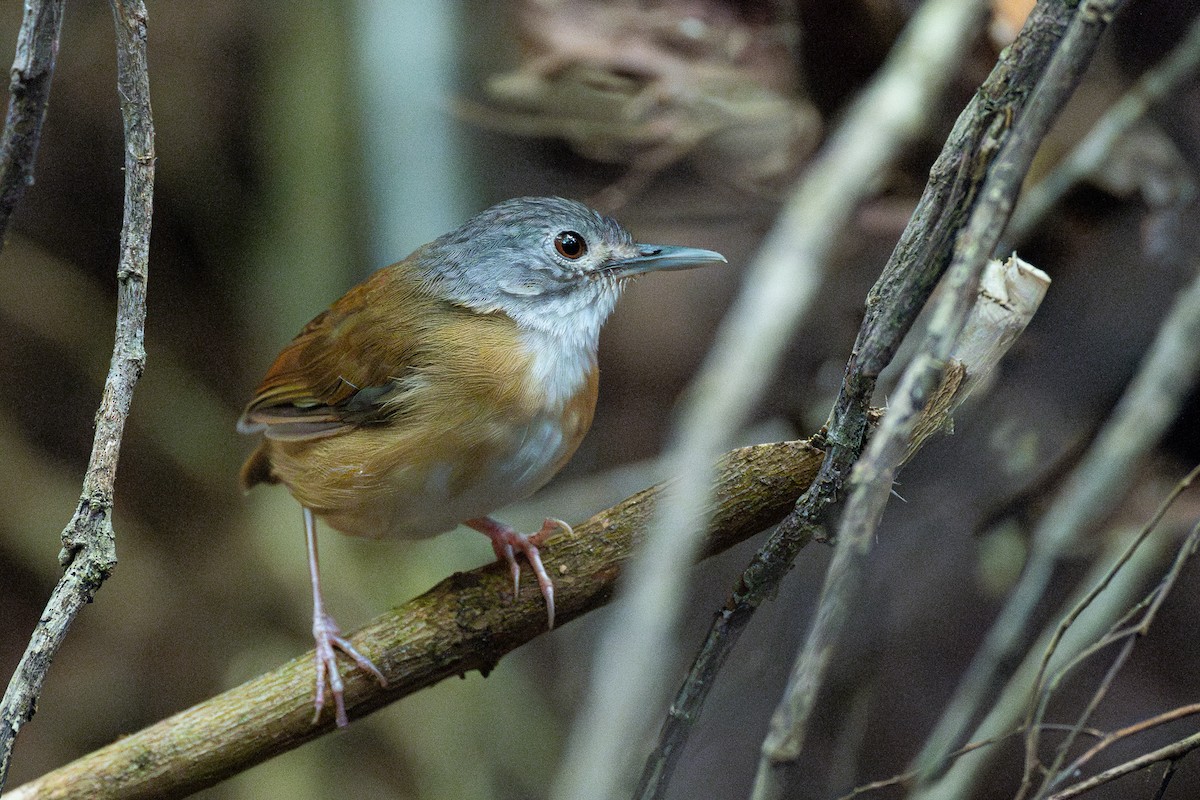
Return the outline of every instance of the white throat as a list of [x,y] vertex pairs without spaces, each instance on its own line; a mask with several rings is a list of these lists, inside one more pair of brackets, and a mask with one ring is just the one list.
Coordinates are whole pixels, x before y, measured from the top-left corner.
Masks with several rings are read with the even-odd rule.
[[595,364],[600,329],[612,311],[618,298],[619,289],[612,284],[592,284],[593,292],[576,291],[560,297],[538,297],[535,303],[515,303],[505,311],[519,324],[524,342],[533,356],[533,365],[529,379],[544,393],[547,405],[561,408],[582,388]]

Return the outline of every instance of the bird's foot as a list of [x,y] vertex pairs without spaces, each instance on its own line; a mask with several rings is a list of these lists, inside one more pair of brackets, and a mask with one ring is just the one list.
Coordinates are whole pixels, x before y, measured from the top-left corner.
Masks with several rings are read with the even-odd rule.
[[315,695],[313,724],[318,721],[324,706],[327,681],[329,691],[334,700],[336,722],[339,727],[345,727],[348,723],[344,699],[344,685],[337,663],[336,651],[340,650],[356,662],[359,668],[374,675],[381,685],[387,687],[386,678],[376,666],[356,649],[350,641],[343,637],[335,620],[326,613],[314,614],[313,631],[315,643]]
[[547,606],[548,628],[553,629],[555,617],[554,587],[541,559],[539,548],[548,536],[557,531],[572,533],[571,527],[562,520],[547,518],[538,532],[527,536],[505,524],[487,517],[467,521],[467,525],[487,535],[491,541],[497,559],[508,563],[513,579],[515,598],[519,593],[520,564],[516,557],[517,552],[523,553],[534,572]]

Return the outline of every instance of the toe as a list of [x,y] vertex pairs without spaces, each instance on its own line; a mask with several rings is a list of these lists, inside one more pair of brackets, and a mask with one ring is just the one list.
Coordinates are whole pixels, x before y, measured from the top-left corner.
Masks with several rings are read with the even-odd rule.
[[548,537],[556,533],[561,532],[569,535],[573,535],[573,529],[569,524],[562,520],[554,518],[546,518],[543,523],[540,530],[534,534],[528,537],[529,541],[540,547]]
[[537,579],[539,587],[547,605],[548,626],[551,630],[554,626],[555,611],[554,600],[554,586],[544,566],[537,544],[533,541],[535,537],[527,537],[521,547],[522,551],[526,557]]
[[344,653],[355,661],[359,668],[374,675],[381,686],[386,687],[388,682],[385,677],[372,661],[355,648],[350,641],[342,637],[338,636],[333,639],[333,644]]
[[340,635],[336,622],[326,615],[322,615],[314,621],[315,659],[315,674],[314,725],[318,722],[325,704],[327,688],[334,701],[336,722],[339,727],[345,727],[349,722],[344,699],[344,683],[338,666],[336,650],[340,650],[353,660],[361,669],[374,675],[382,687],[388,684],[381,671],[348,640]]

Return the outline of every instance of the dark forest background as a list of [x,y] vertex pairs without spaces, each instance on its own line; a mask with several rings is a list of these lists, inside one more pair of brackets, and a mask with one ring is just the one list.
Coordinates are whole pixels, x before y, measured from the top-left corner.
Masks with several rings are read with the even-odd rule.
[[[725,102],[729,117],[714,131],[687,102],[652,113],[650,135],[605,104],[639,93],[647,74],[610,69],[562,86],[537,86],[530,68],[564,30],[533,4],[151,2],[150,63],[158,158],[147,336],[148,363],[124,442],[117,491],[118,569],[74,629],[52,670],[37,716],[18,741],[10,788],[270,668],[312,646],[300,510],[282,488],[240,493],[236,470],[253,445],[233,424],[274,354],[302,325],[352,284],[500,198],[549,193],[593,201],[642,239],[720,249],[728,267],[655,276],[630,287],[602,337],[600,403],[593,429],[574,460],[544,493],[502,517],[533,528],[545,514],[578,521],[651,482],[676,404],[785,193],[822,137],[883,60],[915,4],[904,0],[653,3],[657,28],[626,4],[565,3],[581,37],[606,31],[615,45],[659,47],[663,70],[681,60],[708,69],[693,85]],[[1129,133],[1103,170],[1079,184],[1018,251],[1054,279],[1045,304],[990,386],[957,414],[954,434],[930,444],[903,473],[883,525],[853,637],[838,654],[805,757],[814,799],[905,768],[1021,566],[1026,528],[1120,395],[1176,292],[1197,272],[1200,87],[1193,81]],[[0,260],[0,668],[10,673],[57,577],[58,535],[75,505],[111,344],[123,174],[111,13],[106,3],[70,2],[37,171]],[[204,798],[537,798],[545,795],[586,680],[602,610],[513,652],[488,676],[448,681],[203,793]],[[948,130],[1022,17],[1021,3],[997,3],[992,27],[981,34],[926,132],[846,229],[827,280],[745,442],[807,436],[825,421],[870,288],[904,225]],[[829,549],[808,547],[776,600],[759,613],[723,675],[673,785],[672,798],[745,797],[763,736],[818,592]],[[461,530],[424,543],[360,542],[325,533],[321,545],[327,597],[348,629],[449,575],[493,558],[484,537]],[[1180,39],[1198,10],[1191,0],[1131,0],[1040,154],[1033,180],[1047,172],[1130,85]],[[1198,699],[1200,598],[1194,568],[1182,580],[1093,723],[1113,728]],[[1063,568],[1064,595],[1110,532],[1141,524],[1175,480],[1200,459],[1200,403],[1195,396],[1160,449],[1129,481],[1123,508]],[[699,566],[673,663],[679,674],[758,540]],[[1200,794],[1200,768],[1185,760],[1169,797]],[[0,53],[14,40],[22,5],[0,3]],[[1134,777],[1096,797],[1150,796],[1157,780]],[[1200,512],[1194,495],[1167,522],[1171,537]],[[1014,786],[1002,777],[978,790],[978,798],[1011,798]],[[1011,778],[1019,746],[993,768]],[[739,60],[718,58],[730,41],[742,41]],[[1170,742],[1195,724],[1150,734]]]

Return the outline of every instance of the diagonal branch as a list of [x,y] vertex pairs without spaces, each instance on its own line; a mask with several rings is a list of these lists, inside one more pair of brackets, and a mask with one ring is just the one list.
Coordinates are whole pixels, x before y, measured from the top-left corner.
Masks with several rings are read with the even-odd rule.
[[118,267],[118,303],[115,339],[111,363],[97,416],[93,447],[77,509],[62,534],[64,575],[54,590],[0,705],[0,791],[10,766],[13,745],[21,727],[32,718],[48,668],[76,616],[93,598],[116,564],[115,541],[111,520],[114,484],[121,439],[135,387],[145,365],[144,332],[154,161],[153,138],[146,57],[146,13],[142,0],[112,0],[117,43],[118,89],[125,130],[125,201]]
[[[668,495],[645,548],[631,567],[627,587],[595,653],[589,690],[575,724],[551,796],[568,800],[610,798],[632,770],[635,751],[626,744],[649,730],[667,685],[663,641],[670,638],[680,616],[686,585],[674,562],[690,559],[706,521],[700,512],[711,477],[705,469],[735,430],[743,425],[775,372],[793,332],[817,295],[830,257],[855,209],[876,189],[878,177],[928,125],[932,109],[986,12],[982,0],[935,0],[912,22],[886,67],[859,98],[795,186],[750,267],[743,290],[723,321],[699,375],[693,380],[665,460],[681,477]],[[646,769],[665,781],[670,766],[654,756]]]
[[867,408],[880,373],[889,362],[949,263],[955,240],[964,225],[1001,142],[1008,136],[1011,125],[1027,106],[1030,89],[1042,75],[1068,23],[1075,4],[1064,0],[1038,3],[1017,40],[1010,46],[959,117],[932,169],[928,184],[886,267],[868,296],[863,320],[828,427],[831,447],[816,481],[794,510],[745,569],[721,613],[717,615],[664,724],[657,751],[647,763],[639,796],[652,797],[664,787],[671,760],[685,744],[692,720],[697,718],[718,672],[758,607],[775,592],[801,549],[819,532],[843,490],[843,485],[865,442]]
[[[13,791],[6,800],[47,800],[83,797],[93,800],[182,797],[335,729],[331,719],[312,725],[312,652],[268,673],[84,757]],[[347,674],[346,699],[350,716],[358,717],[441,680],[473,670],[490,671],[504,654],[545,632],[545,609],[530,580],[512,605],[496,601],[512,583],[506,566],[496,563],[446,579],[425,594],[375,619],[353,636],[354,644],[380,667],[389,682],[386,690],[358,669]],[[703,555],[714,554],[781,520],[817,472],[823,452],[804,441],[752,446],[733,451],[723,459],[713,497],[712,522]],[[646,489],[548,542],[543,552],[547,567],[555,576],[559,620],[566,622],[606,603],[625,563],[641,537],[664,487]]]
[[1200,702],[1178,707],[1111,732],[1105,735],[1089,749],[1079,756],[1065,769],[1060,772],[1060,776],[1076,776],[1081,774],[1082,767],[1110,746],[1127,738],[1175,721],[1200,713]]
[[[1110,571],[1060,622],[1042,658],[1034,684],[1026,719],[1027,726],[1040,722],[1055,691],[1066,675],[1086,660],[1115,642],[1125,638],[1124,648],[1109,672],[1110,678],[1128,656],[1137,636],[1145,635],[1159,607],[1176,581],[1184,563],[1193,554],[1188,546],[1181,549],[1172,568],[1150,595],[1114,624],[1106,635],[1058,668],[1047,678],[1047,673],[1058,646],[1070,628],[1112,581],[1120,569],[1135,555],[1137,550],[1155,529],[1173,503],[1200,475],[1200,466],[1197,466],[1175,486]],[[1105,693],[1111,680],[1107,677],[1089,703],[1088,712],[1058,746],[1054,763],[1044,774],[1045,781],[1040,795],[1064,781],[1066,776],[1077,775],[1081,762],[1077,761],[1064,771],[1061,767],[1077,735],[1076,731],[1086,725],[1086,719]],[[1040,763],[1037,757],[1039,738],[1031,729],[1026,739],[1026,766],[1021,789],[1023,794],[1031,789]],[[1131,628],[1129,623],[1139,610],[1143,612],[1139,622]]]
[[1200,70],[1200,18],[1196,18],[1181,42],[1152,69],[1143,74],[1131,88],[1104,115],[1053,171],[1030,189],[1017,206],[999,251],[1005,253],[1026,240],[1051,211],[1076,184],[1100,170],[1112,156],[1112,152],[1118,141],[1153,108],[1180,90]]
[[[1200,522],[1193,529],[1178,552],[1172,565],[1162,580],[1136,608],[1143,609],[1139,622],[1131,628],[1119,623],[1096,644],[1105,646],[1124,639],[1123,645],[1071,730],[1057,748],[1055,758],[1048,768],[1041,787],[1033,797],[1037,800],[1048,795],[1053,788],[1078,773],[1077,769],[1063,768],[1070,749],[1111,687],[1118,673],[1128,659],[1137,641],[1148,633],[1160,607],[1174,586],[1188,561],[1195,555],[1200,541]],[[1060,677],[1082,660],[1098,651],[1089,648],[1076,659],[1063,666],[1051,680],[1051,686],[1059,681]],[[1140,545],[1141,541],[1135,541],[1130,550]],[[1186,480],[1194,478],[1200,466]],[[1023,780],[1022,791],[1027,787]]]
[[1063,488],[1031,534],[1031,552],[1024,569],[918,760],[932,771],[945,758],[970,723],[998,670],[1015,648],[1048,587],[1059,560],[1085,531],[1108,515],[1128,489],[1128,476],[1136,471],[1137,464],[1164,434],[1200,375],[1200,353],[1194,345],[1200,335],[1200,272],[1179,294],[1131,383]]
[[[788,769],[799,758],[818,693],[862,582],[875,533],[920,412],[940,378],[966,322],[986,261],[997,245],[1034,156],[1053,121],[1082,78],[1109,20],[1121,4],[1121,0],[1086,0],[1079,7],[1045,71],[1034,87],[1027,107],[1006,137],[993,143],[998,150],[967,223],[956,240],[951,261],[921,349],[906,368],[896,393],[899,397],[852,474],[853,490],[839,528],[836,548],[806,644],[795,665],[763,745],[753,797],[773,800],[784,795],[792,776]],[[959,731],[952,728],[935,732],[956,743]],[[939,747],[945,739],[931,739]]]

